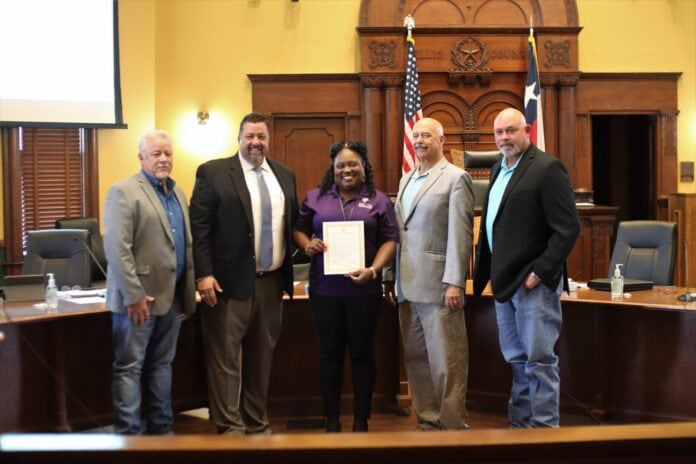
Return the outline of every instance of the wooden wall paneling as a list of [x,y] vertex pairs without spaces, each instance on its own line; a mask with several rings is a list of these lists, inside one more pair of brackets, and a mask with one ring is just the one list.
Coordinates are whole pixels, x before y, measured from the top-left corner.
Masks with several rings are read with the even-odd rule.
[[576,190],[581,188],[593,191],[591,139],[592,141],[591,118],[588,113],[577,113],[576,115],[576,124],[575,143],[577,147],[575,164],[575,168],[571,175],[571,179]]
[[382,154],[382,158],[385,184],[380,187],[385,192],[395,194],[398,190],[398,181],[401,175],[401,164],[400,162],[403,151],[403,94],[401,90],[403,79],[399,79],[397,86],[389,86],[385,91],[385,119],[384,150]]
[[[668,195],[677,190],[677,141],[676,118],[678,113],[677,104],[677,83],[682,73],[583,73],[578,84],[576,103],[576,118],[587,118],[586,127],[591,127],[591,115],[620,115],[643,114],[655,115],[654,166],[653,184],[655,192],[653,198],[656,220],[666,220],[668,215]],[[578,173],[582,180],[575,188],[582,187],[592,190],[591,156],[592,150],[592,132],[584,127],[578,134],[577,146],[581,147],[581,157],[586,151],[590,156],[588,160],[582,164],[588,168]]]
[[350,74],[280,75],[247,75],[252,83],[252,110],[271,116],[271,155],[289,167],[296,173],[298,198],[303,198],[307,191],[319,184],[329,165],[328,156],[330,145],[341,140],[362,138],[361,131],[361,88],[359,76]]
[[279,113],[310,113],[314,114],[323,113],[340,113],[359,114],[361,110],[360,93],[360,81],[359,76],[352,74],[279,74],[271,75],[249,74],[248,77],[252,84],[252,109],[264,114]]
[[564,164],[569,171],[572,179],[572,174],[575,170],[575,137],[576,131],[575,126],[576,86],[578,79],[578,73],[573,73],[569,74],[559,75],[558,110],[559,131],[556,135],[558,152],[554,153]]
[[[558,141],[559,126],[558,110],[558,98],[555,85],[550,85],[542,78],[542,96],[541,94],[543,108],[545,140],[545,151],[558,157],[559,150]],[[571,179],[573,178],[571,173]]]
[[609,273],[609,266],[613,249],[613,242],[617,221],[618,207],[593,206],[591,207],[579,207],[578,212],[581,224],[581,232],[568,259],[568,269],[569,277],[578,281],[586,281],[594,278],[607,277]]
[[303,200],[308,191],[319,185],[330,165],[329,149],[332,144],[346,139],[346,127],[348,126],[345,115],[317,115],[313,117],[306,115],[272,115],[273,120],[272,151],[272,156],[290,168],[296,174],[298,202]]
[[[668,220],[677,223],[678,227],[678,237],[676,263],[675,285],[689,287],[693,293],[696,289],[696,194],[676,193],[672,193],[669,197],[669,207]],[[688,254],[688,275],[687,277],[686,258],[686,254]],[[685,254],[685,242],[687,248],[691,249]]]
[[384,124],[385,103],[384,90],[384,76],[380,75],[361,75],[362,84],[363,120],[363,128],[364,140],[367,145],[370,162],[373,168],[375,184],[380,191],[388,183],[386,170],[384,169],[385,163],[383,162],[384,146],[383,134],[385,129]]

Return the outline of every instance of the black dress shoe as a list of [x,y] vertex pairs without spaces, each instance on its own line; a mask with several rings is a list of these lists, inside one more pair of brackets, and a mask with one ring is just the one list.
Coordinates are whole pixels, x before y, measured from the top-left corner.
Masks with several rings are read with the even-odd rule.
[[325,421],[325,429],[326,433],[337,433],[341,432],[341,424],[339,419],[335,418],[326,418]]
[[367,419],[363,419],[355,418],[353,424],[352,431],[355,432],[368,432],[368,424]]

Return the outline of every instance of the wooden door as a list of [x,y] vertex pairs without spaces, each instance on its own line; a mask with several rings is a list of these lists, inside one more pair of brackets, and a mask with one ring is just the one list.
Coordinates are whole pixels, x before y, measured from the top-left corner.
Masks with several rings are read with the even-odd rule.
[[273,139],[272,156],[290,168],[296,174],[298,201],[302,201],[309,190],[319,185],[326,171],[330,167],[329,149],[332,144],[345,139],[346,129],[345,118],[338,116],[334,117],[328,116],[315,117],[299,116],[274,116],[273,121]]

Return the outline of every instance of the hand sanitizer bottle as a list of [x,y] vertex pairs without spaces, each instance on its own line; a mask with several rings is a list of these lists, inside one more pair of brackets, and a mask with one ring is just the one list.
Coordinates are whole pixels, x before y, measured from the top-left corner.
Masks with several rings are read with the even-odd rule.
[[45,301],[47,308],[47,312],[56,312],[58,304],[58,298],[57,289],[53,273],[48,273],[48,283],[45,290]]
[[622,300],[624,291],[624,277],[621,275],[620,268],[623,264],[616,264],[616,268],[613,275],[611,279],[611,296],[612,300]]

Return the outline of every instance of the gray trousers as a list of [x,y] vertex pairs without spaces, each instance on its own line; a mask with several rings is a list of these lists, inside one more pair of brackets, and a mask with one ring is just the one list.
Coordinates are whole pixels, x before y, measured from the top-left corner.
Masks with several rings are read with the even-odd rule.
[[210,412],[219,433],[239,434],[270,433],[270,425],[267,414],[267,399],[273,353],[282,326],[282,272],[274,272],[262,277],[256,277],[254,294],[248,300],[240,301],[219,298],[216,307],[204,307],[201,312]]
[[400,324],[405,363],[413,405],[415,409],[420,429],[427,430],[432,429],[455,430],[468,428],[467,421],[466,401],[468,366],[468,344],[464,308],[452,310],[446,306],[405,301],[400,304]]

